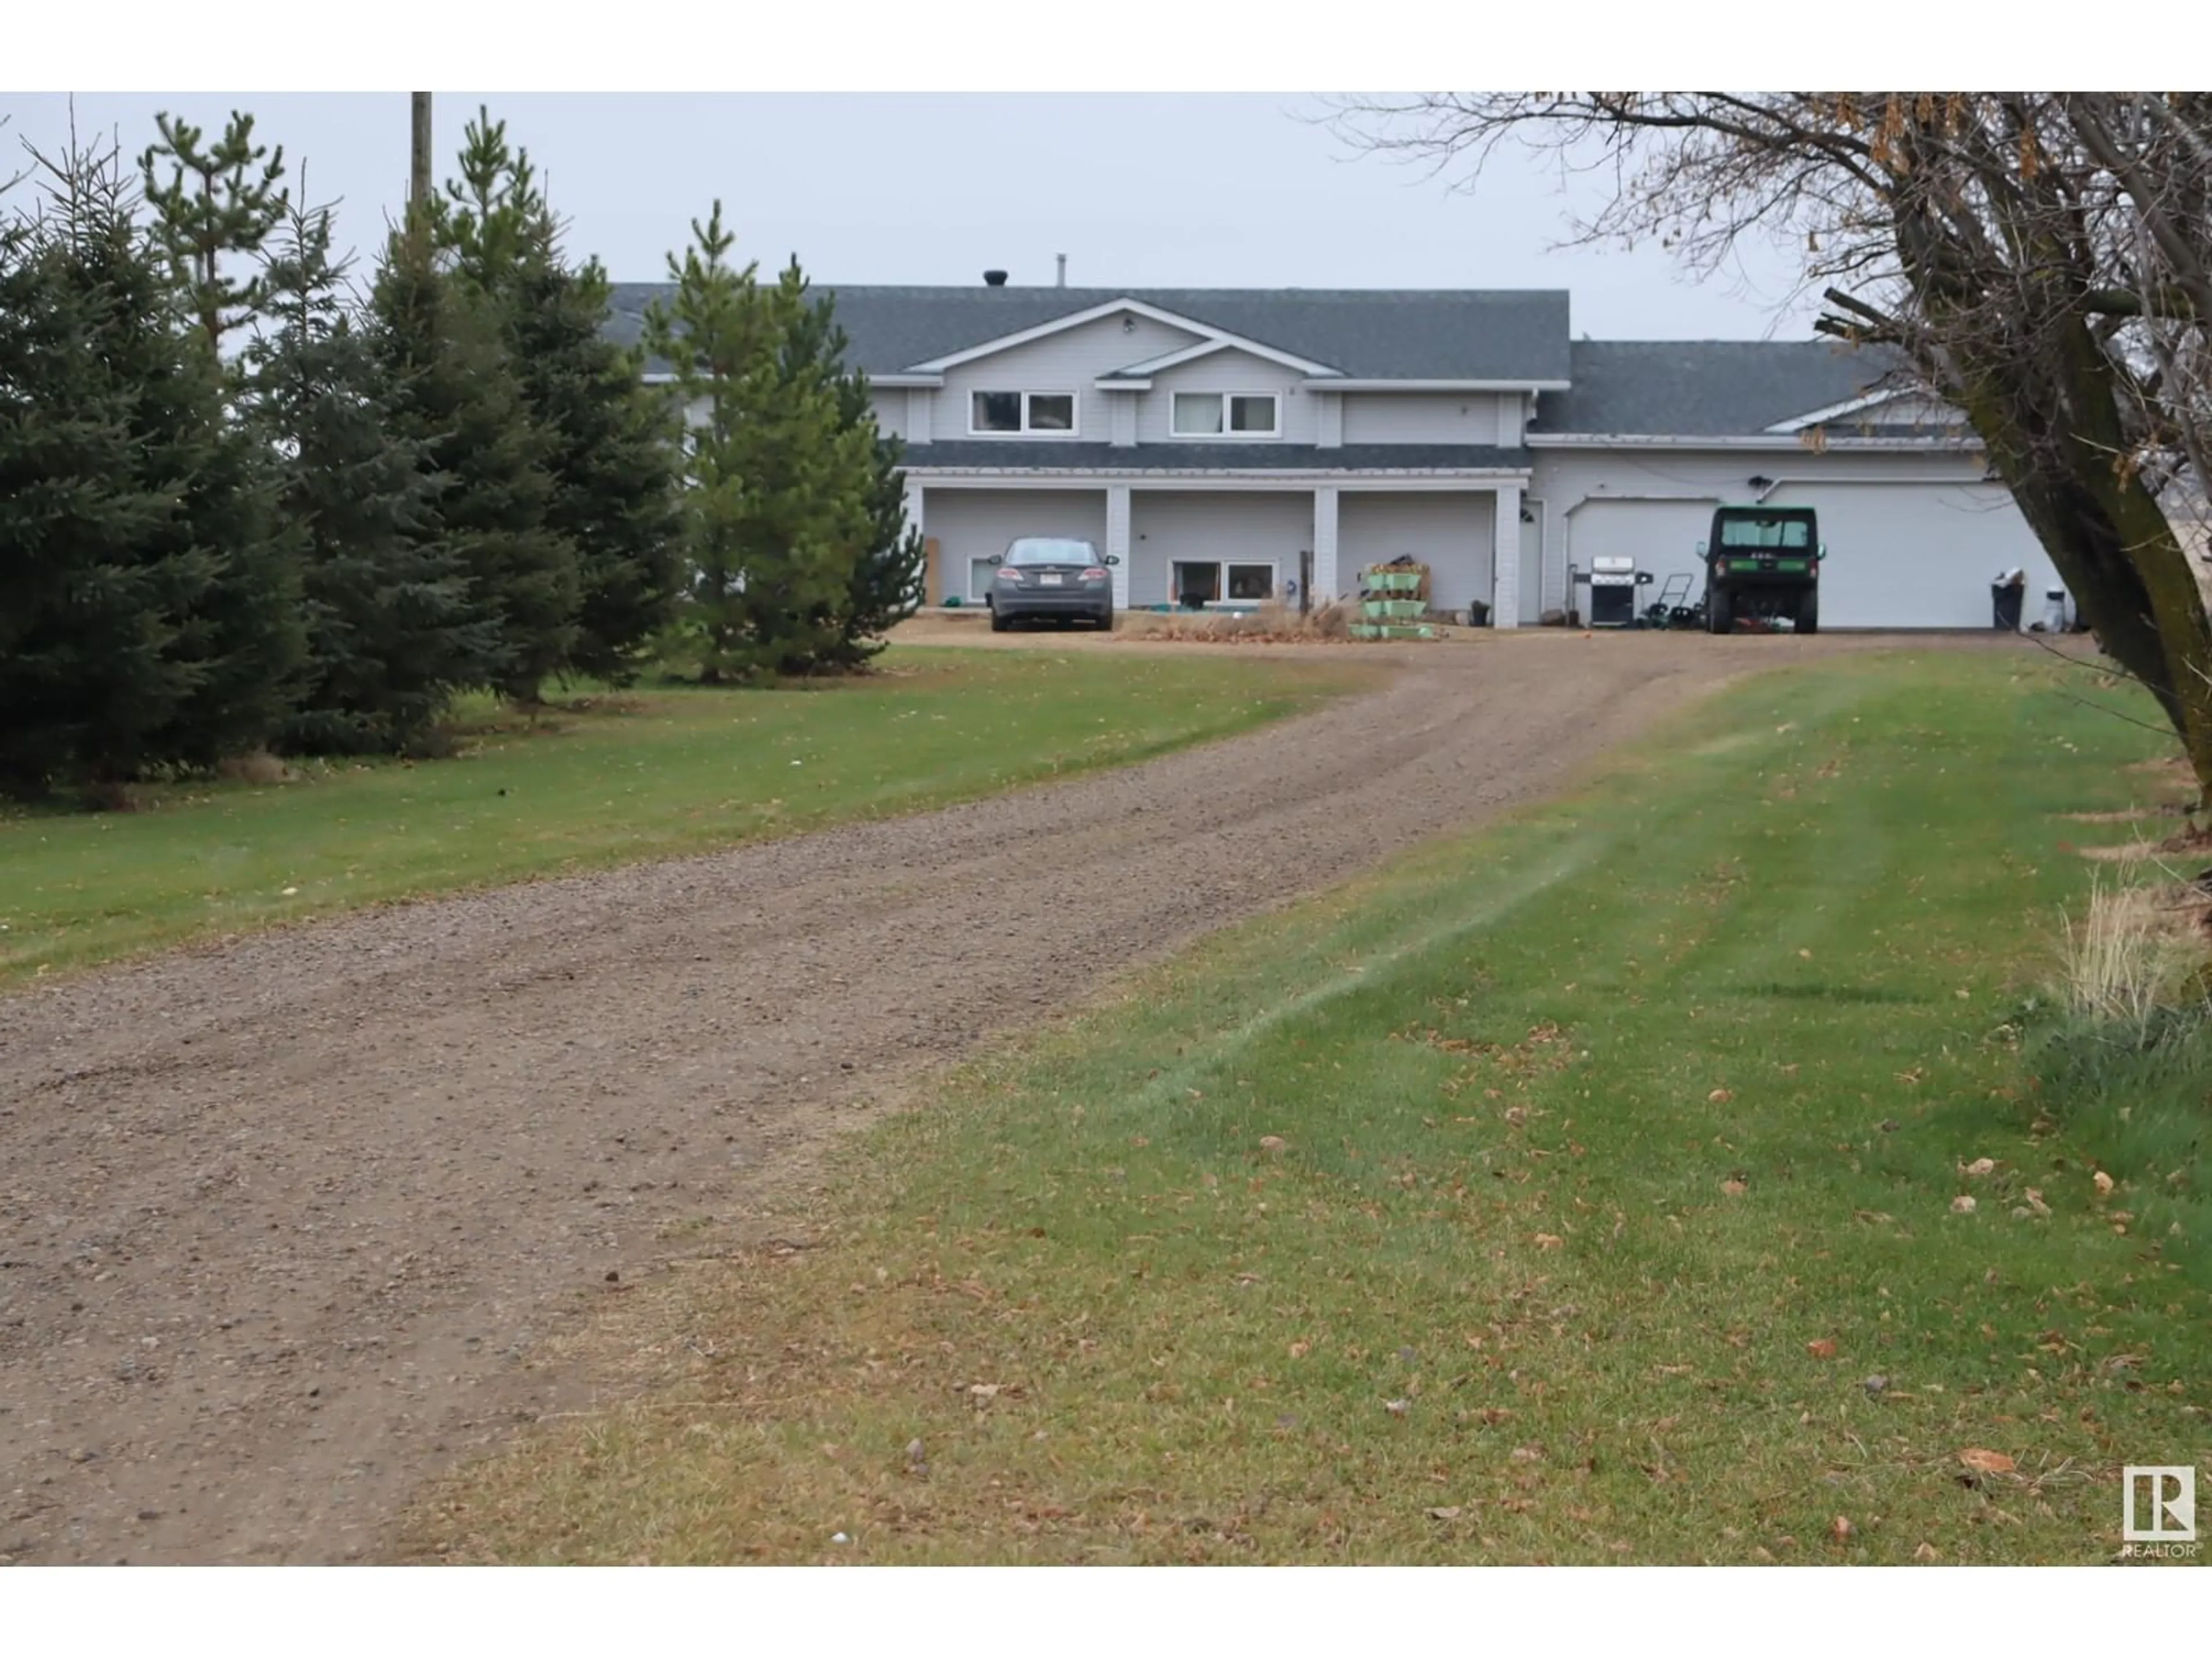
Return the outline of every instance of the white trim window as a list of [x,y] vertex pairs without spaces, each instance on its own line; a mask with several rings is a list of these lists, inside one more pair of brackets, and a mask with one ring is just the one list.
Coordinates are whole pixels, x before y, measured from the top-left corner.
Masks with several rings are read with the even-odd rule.
[[1079,397],[1073,392],[1047,392],[978,390],[969,394],[970,435],[981,436],[1074,435],[1078,429]]
[[1171,394],[1171,435],[1176,438],[1222,439],[1269,439],[1280,435],[1280,399],[1278,394],[1206,392],[1178,392]]

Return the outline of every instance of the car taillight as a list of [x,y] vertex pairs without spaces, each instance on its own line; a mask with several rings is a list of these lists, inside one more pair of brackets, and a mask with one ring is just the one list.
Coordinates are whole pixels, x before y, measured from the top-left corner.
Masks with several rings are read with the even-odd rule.
[[1097,581],[1107,580],[1109,572],[1103,567],[1091,567],[1082,572],[1082,580],[1088,581]]
[[1000,565],[997,571],[998,579],[1019,583],[1022,580],[1019,571],[1011,565]]

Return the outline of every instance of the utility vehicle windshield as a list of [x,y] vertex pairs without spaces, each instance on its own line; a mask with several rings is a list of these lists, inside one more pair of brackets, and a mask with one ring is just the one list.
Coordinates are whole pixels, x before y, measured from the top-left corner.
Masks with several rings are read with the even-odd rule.
[[1731,515],[1722,518],[1718,527],[1719,544],[1723,549],[1808,550],[1811,544],[1811,523],[1802,516],[1739,517]]

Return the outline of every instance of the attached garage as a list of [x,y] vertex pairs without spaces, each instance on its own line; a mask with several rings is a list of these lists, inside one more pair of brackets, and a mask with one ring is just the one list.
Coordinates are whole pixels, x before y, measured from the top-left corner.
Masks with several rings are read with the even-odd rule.
[[1340,585],[1350,592],[1358,569],[1406,556],[1430,567],[1431,609],[1464,612],[1473,603],[1492,604],[1492,589],[1494,495],[1489,492],[1364,491],[1347,487],[1340,493],[1338,541]]
[[1128,602],[1133,607],[1158,606],[1193,599],[1255,601],[1284,596],[1285,584],[1297,580],[1302,560],[1313,548],[1314,513],[1311,492],[1206,492],[1141,488],[1132,494]]
[[1025,536],[1070,537],[1088,540],[1103,551],[1107,538],[1106,497],[1103,491],[999,490],[946,488],[932,483],[927,493],[926,532],[939,543],[941,574],[946,593],[959,593],[969,603],[980,603],[989,592],[993,571],[989,558],[1003,553],[1011,540]]

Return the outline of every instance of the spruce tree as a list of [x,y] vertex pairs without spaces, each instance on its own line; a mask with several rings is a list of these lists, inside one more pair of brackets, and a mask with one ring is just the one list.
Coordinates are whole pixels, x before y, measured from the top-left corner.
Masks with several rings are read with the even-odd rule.
[[641,361],[605,338],[611,289],[596,260],[572,265],[526,149],[510,145],[506,125],[482,108],[465,131],[457,179],[447,182],[435,232],[457,276],[497,309],[517,367],[530,417],[544,436],[554,483],[547,523],[569,542],[577,560],[580,603],[574,641],[556,672],[628,682],[669,617],[679,575],[674,473],[676,423],[665,401],[642,386]]
[[271,483],[264,455],[233,419],[216,357],[180,307],[158,252],[137,222],[112,153],[94,156],[73,149],[59,162],[42,162],[52,179],[48,210],[36,223],[15,228],[0,307],[0,527],[12,602],[0,609],[0,781],[19,793],[74,781],[106,793],[158,764],[203,765],[264,742],[287,704],[300,651],[297,595],[273,532]]
[[497,629],[498,644],[485,683],[520,704],[538,702],[544,681],[565,662],[576,636],[580,586],[574,549],[546,520],[554,490],[546,438],[529,416],[516,363],[506,341],[498,307],[471,286],[441,269],[426,237],[402,231],[390,240],[371,302],[378,359],[391,384],[391,431],[419,447],[442,484],[435,527],[422,534],[444,539],[469,574],[475,614]]
[[282,509],[298,533],[308,631],[309,669],[299,709],[284,726],[283,745],[297,752],[428,752],[434,744],[436,723],[456,690],[489,681],[499,645],[497,627],[474,607],[467,571],[453,543],[441,532],[437,481],[429,470],[425,442],[398,434],[389,367],[345,301],[343,268],[331,261],[330,213],[295,210],[264,276],[271,327],[249,350],[255,421],[281,461]]
[[641,361],[605,337],[611,286],[596,259],[576,270],[562,262],[550,219],[543,222],[514,289],[508,325],[532,416],[548,441],[554,486],[547,521],[576,552],[580,598],[577,632],[561,670],[622,684],[632,680],[670,617],[681,574],[675,472],[678,421],[670,403],[642,382]]

